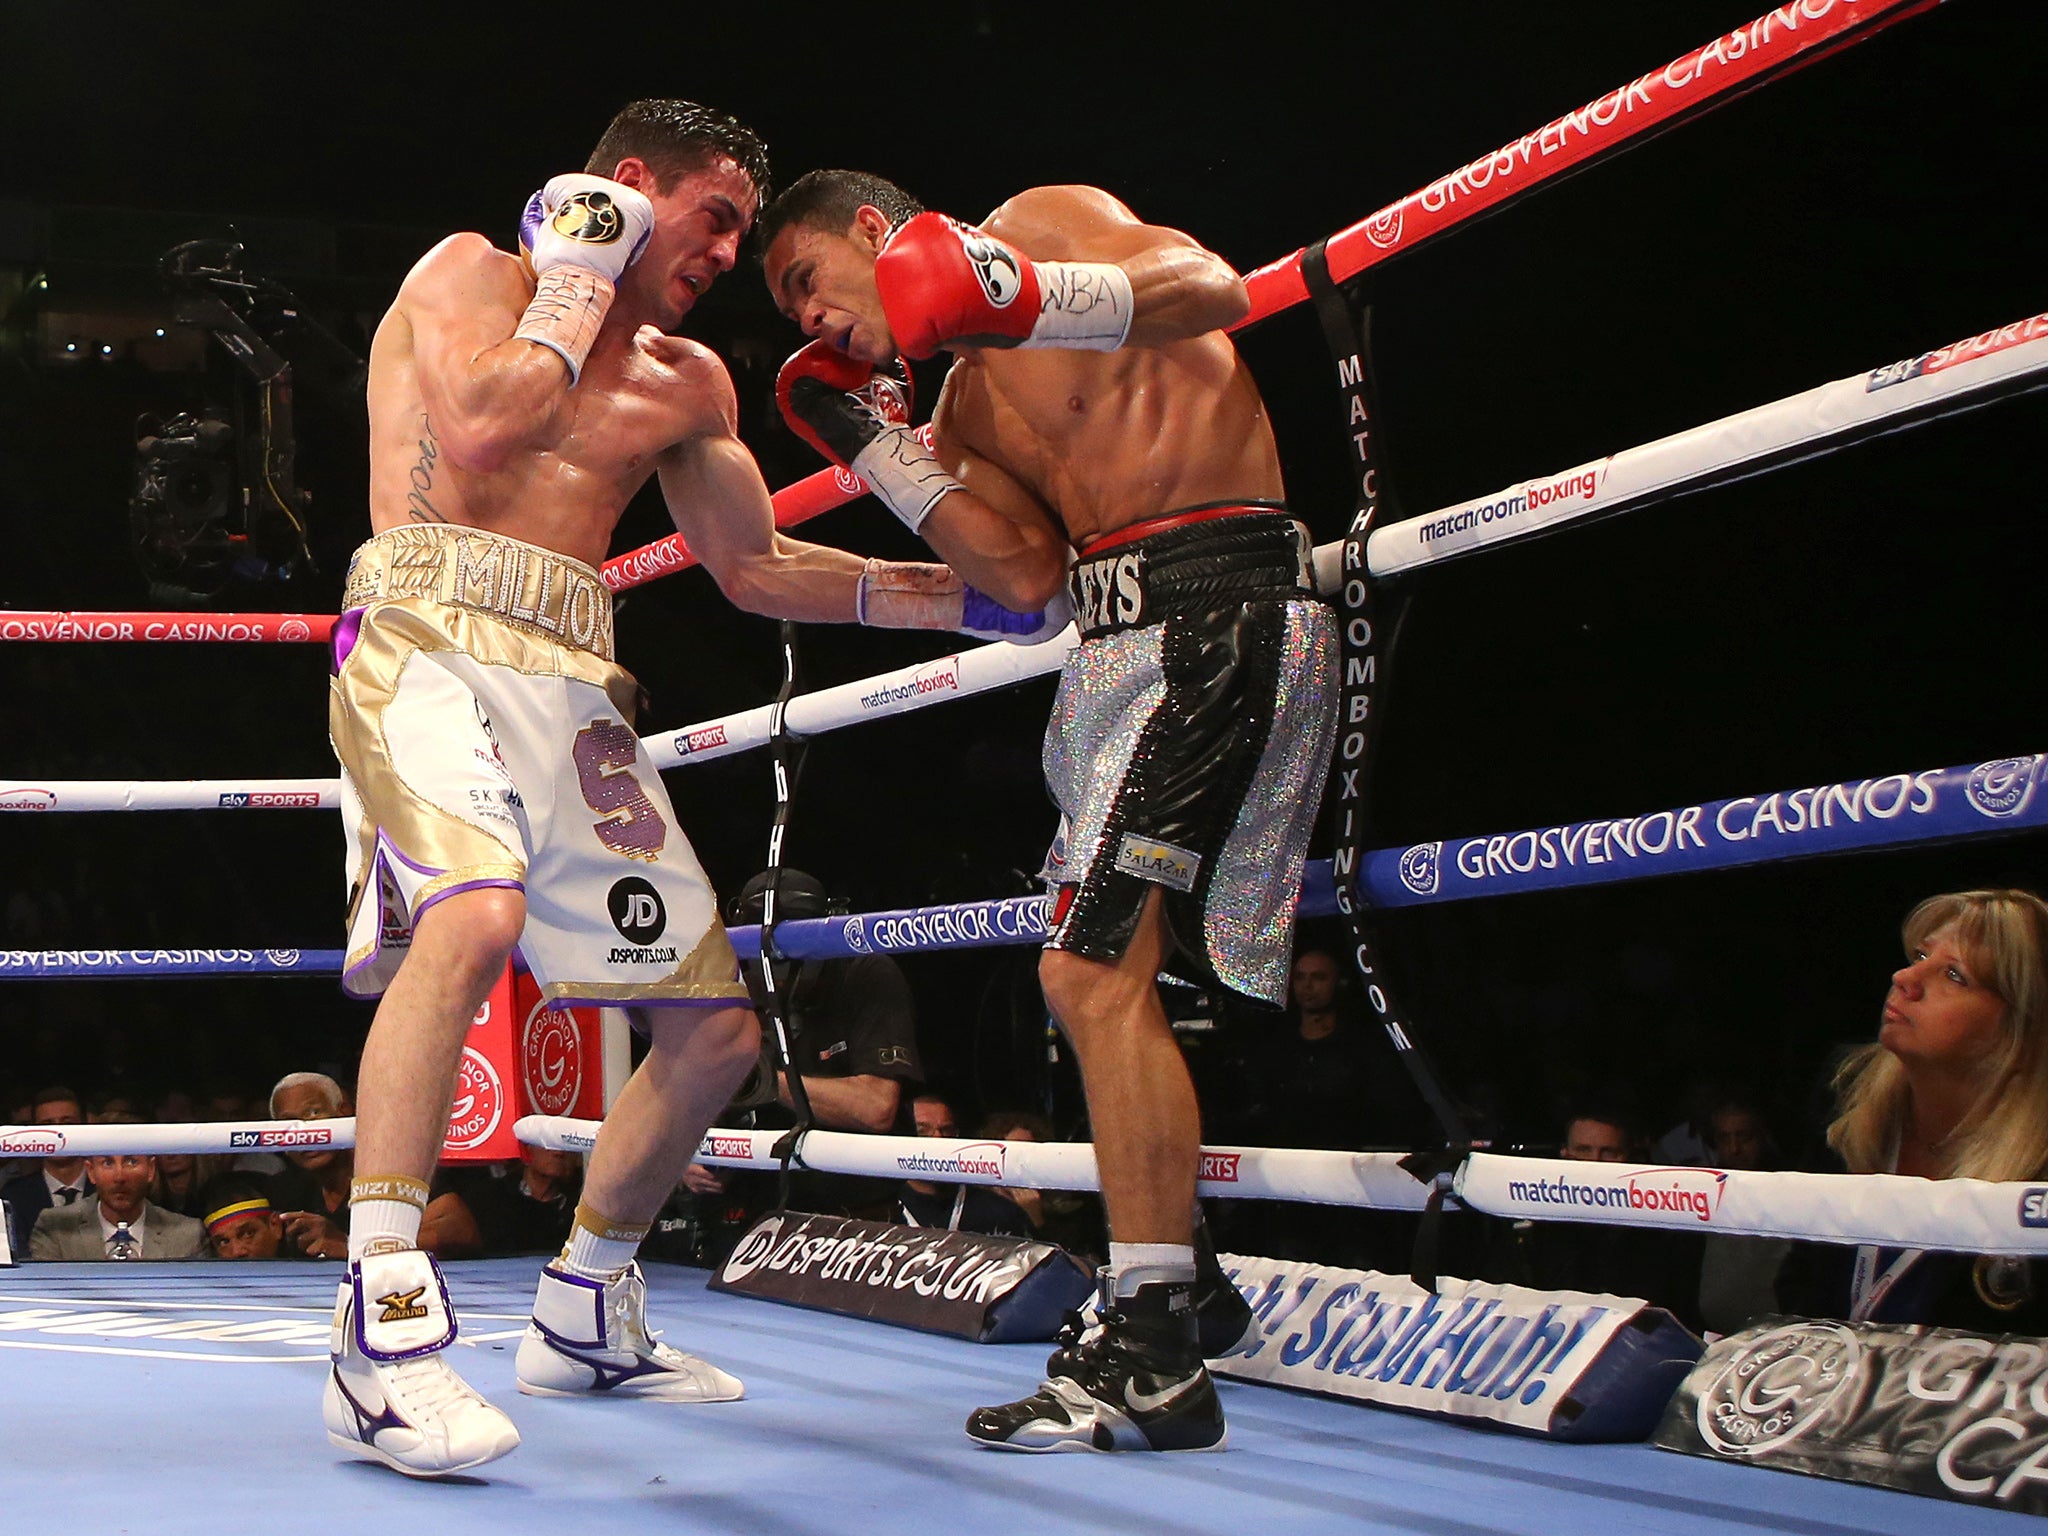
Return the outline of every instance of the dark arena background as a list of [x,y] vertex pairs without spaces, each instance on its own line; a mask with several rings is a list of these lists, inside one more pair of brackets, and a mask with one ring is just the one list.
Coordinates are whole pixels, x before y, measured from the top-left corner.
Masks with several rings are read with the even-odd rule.
[[[407,266],[451,230],[510,235],[529,191],[582,159],[614,108],[639,95],[690,96],[735,112],[769,139],[779,184],[822,164],[872,168],[968,219],[1033,183],[1092,182],[1251,270],[1760,13],[1758,0],[1256,8],[1242,15],[960,3],[939,8],[648,7],[596,14],[567,34],[559,8],[9,5],[0,28],[0,608],[335,611],[349,550],[367,534],[361,356]],[[1641,811],[2042,751],[2048,437],[2038,394],[1422,576],[1385,705],[1374,806],[1380,847]],[[1441,507],[2048,310],[2041,178],[2048,14],[2035,0],[1954,0],[1369,274],[1387,478],[1408,511]],[[1937,890],[2044,881],[2039,835],[1407,910],[1386,921],[1385,956],[1457,1093],[1499,1139],[1554,1143],[1562,1103],[1620,1097],[1653,1132],[1683,1115],[1688,1087],[1707,1079],[1763,1098],[1789,1147],[1809,1140],[1830,1054],[1873,1034],[1904,911]],[[331,813],[0,816],[0,948],[338,947],[344,890]],[[1049,680],[818,739],[800,783],[788,857],[857,911],[1025,892],[1055,820],[1036,769]],[[0,777],[25,780],[331,775],[318,646],[0,644]],[[223,350],[178,318],[160,258],[191,240],[240,241],[246,272],[270,285],[257,329],[294,364],[297,485],[308,494],[310,563],[232,575],[195,599],[139,552],[129,524],[140,438],[182,411],[230,419],[245,385]],[[369,1015],[323,978],[249,982],[11,982],[0,990],[0,1119],[45,1079],[148,1092],[326,1064],[348,1077]],[[909,959],[928,1075],[974,1107],[1050,1101],[1072,1127],[1071,1068],[1051,1064],[1028,948]],[[766,702],[779,679],[774,625],[736,613],[698,570],[635,590],[621,604],[621,655],[652,697],[643,729],[671,728]],[[1347,447],[1315,318],[1296,308],[1241,337],[1273,411],[1296,510],[1328,541],[1350,516]],[[731,364],[747,438],[775,486],[818,468],[773,409],[774,372],[800,339],[768,302],[753,251],[686,324]],[[772,797],[766,757],[752,753],[666,776],[685,827],[723,893],[763,866]],[[943,653],[939,638],[820,627],[802,633],[804,683],[822,687]],[[901,558],[916,547],[881,507],[864,500],[807,524],[806,537]],[[1199,1061],[1273,1023],[1184,1003],[1189,1051]],[[625,515],[617,551],[668,531],[652,488]]]

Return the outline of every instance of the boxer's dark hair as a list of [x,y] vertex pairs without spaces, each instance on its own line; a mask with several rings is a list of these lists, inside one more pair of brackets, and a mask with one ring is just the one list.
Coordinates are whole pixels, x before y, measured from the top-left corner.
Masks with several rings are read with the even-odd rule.
[[754,185],[760,199],[765,202],[771,193],[768,149],[757,134],[728,114],[681,99],[644,99],[630,103],[615,116],[589,158],[587,173],[610,177],[620,161],[629,157],[642,159],[654,171],[658,191],[667,192],[682,176],[703,169],[719,156],[730,157]]
[[756,224],[760,242],[764,250],[785,228],[795,225],[842,235],[851,226],[860,207],[871,204],[889,218],[893,228],[924,211],[923,205],[894,183],[869,173],[840,169],[819,169],[805,174],[767,207]]

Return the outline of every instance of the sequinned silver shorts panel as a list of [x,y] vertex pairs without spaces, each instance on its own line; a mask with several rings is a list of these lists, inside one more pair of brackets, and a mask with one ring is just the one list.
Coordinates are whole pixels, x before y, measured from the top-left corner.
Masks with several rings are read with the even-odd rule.
[[1087,640],[1069,657],[1043,744],[1043,768],[1063,821],[1044,874],[1060,895],[1049,946],[1107,960],[1123,954],[1151,885],[1164,887],[1168,921],[1179,949],[1200,970],[1233,991],[1277,1005],[1284,1002],[1293,936],[1295,900],[1334,742],[1338,652],[1335,614],[1319,601],[1260,600],[1213,614],[1177,615],[1161,623]]

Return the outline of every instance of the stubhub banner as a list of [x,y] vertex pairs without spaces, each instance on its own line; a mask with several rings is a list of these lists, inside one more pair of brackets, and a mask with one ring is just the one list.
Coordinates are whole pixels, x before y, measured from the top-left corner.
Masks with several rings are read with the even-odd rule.
[[1648,1435],[1703,1346],[1668,1313],[1637,1300],[1573,1292],[1555,1292],[1443,1278],[1432,1293],[1405,1277],[1225,1254],[1221,1266],[1254,1307],[1254,1327],[1236,1353],[1210,1363],[1215,1374],[1305,1389],[1429,1414],[1495,1423],[1552,1438],[1580,1441],[1640,1440]]
[[904,1227],[834,1216],[783,1211],[763,1216],[740,1240],[709,1283],[712,1288],[989,1343],[1052,1339],[1063,1317],[1094,1292],[1093,1275],[1056,1245],[938,1228]]

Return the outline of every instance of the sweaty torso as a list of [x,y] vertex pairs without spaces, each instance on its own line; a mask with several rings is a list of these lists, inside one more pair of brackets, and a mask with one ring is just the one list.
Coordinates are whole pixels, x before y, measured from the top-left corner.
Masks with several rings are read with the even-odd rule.
[[[458,407],[430,408],[429,401],[450,392],[428,388],[421,375],[434,351],[418,328],[433,325],[447,294],[433,293],[430,302],[411,302],[416,283],[449,280],[430,273],[439,249],[417,269],[380,325],[372,346],[369,391],[371,524],[376,532],[411,524],[449,523],[487,529],[600,566],[625,504],[654,471],[661,451],[701,431],[718,408],[706,369],[723,373],[712,353],[666,337],[660,357],[637,339],[627,318],[611,314],[575,388],[564,391],[538,432],[527,433],[514,449],[486,460],[463,452],[461,424],[441,419]],[[470,252],[463,276],[486,300],[516,318],[534,289],[522,262],[504,252]]]
[[[1213,332],[1162,347],[1132,347],[1108,353],[1061,349],[980,349],[962,355],[947,379],[947,431],[1019,482],[1057,519],[1075,547],[1137,522],[1185,507],[1226,500],[1281,500],[1285,489],[1263,398],[1227,336]],[[1041,217],[1008,221],[1000,209],[985,227],[1039,259],[1090,260],[1121,254],[1084,248],[1089,242],[1062,239]]]

